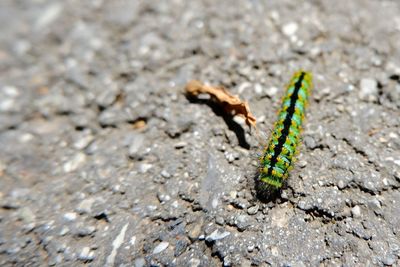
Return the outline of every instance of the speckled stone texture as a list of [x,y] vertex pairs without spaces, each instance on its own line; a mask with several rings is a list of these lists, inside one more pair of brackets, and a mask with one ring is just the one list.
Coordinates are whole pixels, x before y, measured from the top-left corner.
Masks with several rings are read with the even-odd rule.
[[[399,266],[400,258],[400,3],[396,1],[290,1],[286,0],[264,1],[205,1],[42,0],[24,1],[2,0],[0,7],[0,266],[7,266],[373,266]],[[258,157],[268,139],[286,84],[293,72],[300,68],[310,70],[314,77],[314,88],[307,113],[298,160],[279,199],[264,204],[254,195],[254,179],[258,164]],[[204,100],[191,101],[183,93],[183,87],[191,79],[226,87],[233,93],[248,101],[253,114],[257,117],[261,139],[239,119],[224,116],[220,109]]]

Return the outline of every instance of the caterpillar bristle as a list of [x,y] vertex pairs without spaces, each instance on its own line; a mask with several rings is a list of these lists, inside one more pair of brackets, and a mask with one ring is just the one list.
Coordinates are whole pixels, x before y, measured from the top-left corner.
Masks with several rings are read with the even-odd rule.
[[276,200],[280,195],[283,186],[279,187],[263,182],[261,179],[257,178],[256,181],[255,186],[257,197],[260,200],[264,202],[268,202]]
[[312,84],[312,74],[301,70],[294,74],[287,86],[286,94],[282,99],[281,109],[278,113],[278,119],[274,124],[274,128],[271,132],[268,145],[263,150],[263,156],[259,159],[261,164],[256,181],[256,187],[257,195],[263,199],[273,199],[278,195],[285,183],[289,172],[293,168],[293,164],[296,156],[299,152],[298,147],[300,140],[300,134],[302,130],[302,123],[304,118],[304,114]]

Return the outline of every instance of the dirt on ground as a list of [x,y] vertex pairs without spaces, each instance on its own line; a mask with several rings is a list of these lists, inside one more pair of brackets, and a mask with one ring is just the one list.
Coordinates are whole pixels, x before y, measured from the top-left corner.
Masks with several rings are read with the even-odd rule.
[[[304,266],[400,266],[400,2],[387,0],[315,1],[274,0],[223,1],[146,1],[2,0],[0,7],[0,266],[7,266]],[[314,87],[306,114],[299,155],[285,187],[275,201],[261,201],[255,193],[254,183],[261,153],[268,140],[288,82],[298,68],[313,72]],[[243,118],[230,116],[205,96],[195,100],[185,96],[184,89],[189,80],[198,80],[205,84],[225,87],[232,94],[247,102],[256,119],[260,135],[249,128]]]

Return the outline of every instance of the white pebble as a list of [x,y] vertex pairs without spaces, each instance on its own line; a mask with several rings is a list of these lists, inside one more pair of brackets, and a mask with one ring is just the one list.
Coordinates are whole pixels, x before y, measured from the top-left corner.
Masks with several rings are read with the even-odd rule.
[[200,266],[201,262],[199,259],[195,258],[191,258],[189,261],[189,266],[192,267],[196,267]]
[[256,247],[252,244],[253,245],[249,245],[247,248],[248,252],[252,252],[255,248]]
[[247,211],[249,215],[253,215],[257,213],[259,208],[259,207],[260,206],[256,205],[254,206],[253,206],[249,208],[248,209]]
[[92,206],[95,200],[92,198],[88,198],[90,199],[85,199],[80,203],[76,209],[76,211],[83,214],[86,213],[90,213],[92,208]]
[[45,8],[43,12],[36,22],[35,27],[37,29],[42,29],[54,22],[59,16],[62,12],[63,7],[62,5],[58,3],[53,3],[55,4],[50,5],[46,8]]
[[136,240],[136,236],[132,236],[129,242],[129,244],[133,246],[135,244]]
[[226,232],[220,232],[218,229],[216,230],[206,237],[206,240],[209,241],[213,241],[217,240],[222,239],[230,235],[230,232],[224,231]]
[[298,163],[297,163],[300,168],[304,168],[307,164],[307,161],[303,160],[299,160]]
[[64,219],[68,221],[72,221],[76,220],[77,216],[77,213],[73,212],[68,212],[70,213],[65,213],[63,217],[64,217]]
[[140,173],[145,173],[153,167],[153,165],[151,164],[144,163],[140,164],[138,169]]
[[161,176],[168,179],[169,177],[170,179],[171,175],[168,171],[164,170],[161,172]]
[[163,251],[167,248],[168,248],[169,244],[169,243],[164,241],[162,242],[155,247],[153,251],[153,254],[155,254],[159,253]]
[[2,90],[3,90],[3,91],[7,96],[15,98],[15,97],[19,96],[20,93],[19,92],[17,88],[13,86],[4,86]]
[[137,156],[140,152],[142,148],[143,144],[145,140],[144,136],[142,135],[135,135],[130,138],[132,139],[131,142],[132,142],[129,147],[129,153],[128,151],[129,156],[133,158],[137,157]]
[[239,116],[234,116],[233,119],[235,122],[242,126],[242,127],[246,125],[245,123],[246,123],[245,119],[243,117]]
[[68,232],[69,234],[69,230],[70,231],[68,227],[64,226],[63,227],[59,233],[60,236],[65,236]]
[[94,252],[89,249],[91,248],[87,247],[84,247],[78,257],[79,260],[86,261],[90,261],[94,259]]
[[181,142],[179,142],[174,145],[175,148],[178,149],[183,148],[188,145],[187,144],[187,143],[183,141]]
[[255,93],[259,95],[262,94],[263,90],[263,87],[260,85],[262,84],[256,83],[254,86]]
[[373,101],[377,99],[378,91],[378,84],[376,80],[374,79],[369,78],[365,78],[360,81],[360,88],[359,97],[364,100],[371,101]]
[[15,103],[14,99],[8,98],[7,99],[3,99],[0,103],[0,110],[1,112],[5,112],[12,111],[12,109],[15,105]]
[[368,202],[368,206],[373,209],[379,209],[381,208],[381,204],[378,199],[373,199],[369,201]]
[[87,134],[83,136],[82,136],[73,144],[74,148],[81,150],[82,149],[86,148],[94,139],[93,135]]
[[357,218],[361,216],[361,208],[357,205],[355,206],[351,209],[352,216],[355,218]]
[[397,139],[399,137],[396,133],[392,132],[390,132],[389,135],[389,137],[393,139]]
[[141,267],[145,266],[146,262],[144,258],[137,258],[139,259],[135,259],[134,263],[134,267]]
[[280,15],[276,10],[272,10],[274,11],[271,11],[270,16],[271,17],[273,21],[278,21],[280,19]]
[[276,87],[269,87],[266,91],[266,93],[268,97],[272,97],[278,92],[278,88]]
[[81,153],[77,153],[73,158],[66,162],[63,166],[64,172],[68,173],[69,172],[75,171],[77,169],[84,163],[86,159],[86,155],[85,154],[80,152]]
[[22,143],[26,143],[34,139],[34,136],[32,134],[28,133],[25,133],[21,135],[19,139]]
[[290,22],[286,24],[285,24],[282,29],[283,33],[288,36],[292,36],[293,35],[297,32],[298,28],[298,25],[294,22]]
[[337,185],[339,189],[341,189],[345,188],[346,185],[343,180],[339,180],[338,185]]
[[249,82],[245,82],[241,84],[240,84],[238,88],[238,94],[241,94],[246,90],[251,87],[251,84]]

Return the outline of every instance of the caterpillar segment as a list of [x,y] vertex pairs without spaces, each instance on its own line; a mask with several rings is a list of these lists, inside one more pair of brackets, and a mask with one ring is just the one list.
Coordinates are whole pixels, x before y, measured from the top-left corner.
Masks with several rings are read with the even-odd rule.
[[259,172],[258,181],[262,191],[266,192],[277,191],[281,189],[289,175],[289,171],[293,168],[295,157],[298,153],[298,148],[300,141],[300,135],[302,128],[302,123],[304,119],[305,111],[312,88],[312,77],[311,73],[301,70],[294,74],[287,87],[286,93],[282,100],[281,110],[278,113],[278,118],[274,126],[268,145],[265,149],[260,161],[261,164]]

